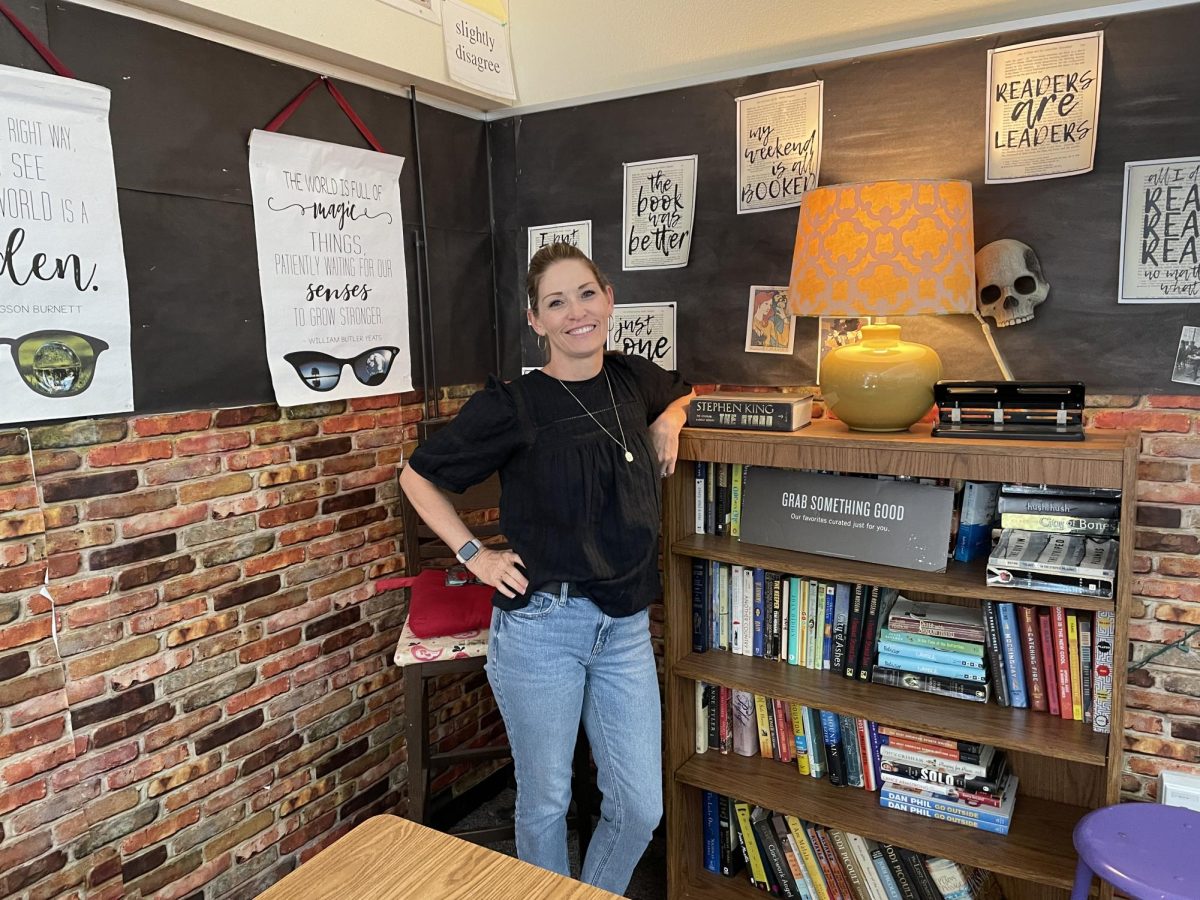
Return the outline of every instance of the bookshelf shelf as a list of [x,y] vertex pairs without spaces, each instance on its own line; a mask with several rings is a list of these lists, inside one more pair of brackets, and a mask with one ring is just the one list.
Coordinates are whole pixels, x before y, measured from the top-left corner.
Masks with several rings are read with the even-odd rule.
[[[692,559],[707,559],[828,580],[892,587],[929,598],[975,603],[982,599],[1050,607],[1115,612],[1113,671],[1124,672],[1127,656],[1138,445],[1137,433],[1089,433],[1082,443],[936,439],[915,432],[875,435],[853,433],[836,421],[819,420],[795,433],[764,433],[688,428],[681,433],[679,466],[664,488],[665,650],[668,864],[669,900],[701,897],[740,900],[761,896],[742,876],[726,879],[703,870],[701,790],[711,790],[839,829],[995,871],[1009,900],[1066,900],[1077,861],[1070,838],[1075,824],[1088,810],[1119,801],[1125,684],[1114,678],[1112,704],[1113,735],[1095,734],[1089,724],[1064,720],[1045,713],[970,702],[847,679],[839,675],[721,651],[693,653],[691,629]],[[1122,490],[1120,555],[1115,596],[1111,601],[1065,594],[986,587],[983,563],[949,565],[945,573],[931,573],[741,543],[732,537],[695,534],[695,461],[889,475],[1114,488]],[[1006,750],[1020,783],[1011,832],[1004,836],[880,807],[878,794],[802,776],[794,766],[758,757],[695,753],[695,681],[719,684],[952,738],[990,743]],[[1111,888],[1104,886],[1099,898],[1111,900]]]
[[880,807],[878,794],[855,788],[832,786],[827,780],[801,776],[793,765],[761,758],[710,753],[692,756],[675,774],[676,781],[693,787],[711,790],[875,840],[898,844],[925,854],[947,856],[967,864],[981,866],[1002,874],[1026,878],[1048,886],[1070,888],[1074,876],[1075,860],[1071,837],[1075,824],[1088,809],[1019,795],[1010,832],[1004,836]]
[[855,681],[833,673],[792,666],[772,660],[734,655],[723,651],[689,654],[677,663],[674,674],[684,678],[719,684],[771,697],[797,701],[804,705],[844,713],[911,730],[930,732],[956,739],[982,742],[1013,750],[1023,751],[1100,767],[1106,766],[1108,735],[1094,733],[1090,724],[1066,720],[1026,709],[1013,709],[908,691],[900,688]]
[[944,573],[927,572],[749,544],[727,536],[695,534],[672,543],[673,552],[686,556],[761,567],[777,571],[817,578],[894,587],[903,590],[935,593],[947,596],[1046,606],[1069,606],[1074,609],[1113,610],[1115,601],[1068,594],[989,586],[985,584],[986,559],[968,563],[951,561]]

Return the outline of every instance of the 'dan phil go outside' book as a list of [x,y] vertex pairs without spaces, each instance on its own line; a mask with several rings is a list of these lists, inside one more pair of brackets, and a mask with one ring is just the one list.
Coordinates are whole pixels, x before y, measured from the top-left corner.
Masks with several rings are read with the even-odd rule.
[[812,416],[812,394],[715,392],[700,396],[693,400],[688,409],[687,424],[692,427],[722,428],[767,431],[794,431],[809,424]]

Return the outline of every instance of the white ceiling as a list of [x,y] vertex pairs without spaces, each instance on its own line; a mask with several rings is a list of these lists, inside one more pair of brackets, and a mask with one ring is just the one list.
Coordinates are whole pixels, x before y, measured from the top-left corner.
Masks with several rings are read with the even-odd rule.
[[1034,25],[1080,20],[1089,28],[1115,14],[1182,4],[1183,0],[1142,0],[1133,3],[1086,0],[844,0],[820,3],[791,0],[509,0],[511,45],[519,99],[514,104],[455,85],[447,76],[440,27],[378,0],[73,0],[78,3],[145,19],[338,77],[397,92],[413,84],[427,97],[438,97],[469,109],[503,115],[511,109],[530,110],[773,69]]

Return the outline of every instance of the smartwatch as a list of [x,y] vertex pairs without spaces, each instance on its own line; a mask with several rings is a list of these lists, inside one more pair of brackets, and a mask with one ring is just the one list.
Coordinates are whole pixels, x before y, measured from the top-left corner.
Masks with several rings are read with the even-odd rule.
[[465,564],[475,557],[482,548],[481,544],[477,539],[472,538],[459,548],[455,555],[459,563]]

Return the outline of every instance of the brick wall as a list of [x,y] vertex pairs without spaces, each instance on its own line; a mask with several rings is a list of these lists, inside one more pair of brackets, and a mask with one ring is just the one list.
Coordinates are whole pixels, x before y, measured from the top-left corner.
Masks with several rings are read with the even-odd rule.
[[[389,661],[406,606],[402,592],[375,596],[372,581],[403,566],[394,474],[422,412],[416,396],[393,397],[280,411],[273,406],[84,421],[0,434],[0,897],[251,897],[369,814],[403,806],[407,779],[400,673]],[[1132,660],[1137,661],[1200,625],[1200,397],[1090,397],[1089,422],[1097,428],[1142,428]],[[1175,649],[1129,674],[1124,790],[1129,798],[1152,799],[1160,768],[1196,770],[1200,755],[1200,656]],[[501,727],[482,674],[437,682],[433,733],[441,748],[493,741]],[[443,774],[434,785],[454,791],[481,776],[461,768]],[[450,415],[474,387],[449,390],[439,412]],[[56,644],[49,601],[38,592],[48,566],[58,625]],[[651,626],[661,636],[661,606]]]
[[[407,608],[404,591],[376,596],[374,580],[403,568],[395,473],[421,414],[420,397],[405,395],[317,405],[282,412],[274,406],[81,421],[0,434],[0,897],[251,897],[371,813],[403,807],[407,778],[401,673],[389,660]],[[484,683],[447,679],[433,696],[436,737],[445,746],[493,739],[500,727]],[[53,603],[39,591],[48,568]],[[465,389],[450,395],[443,412],[456,408]]]

